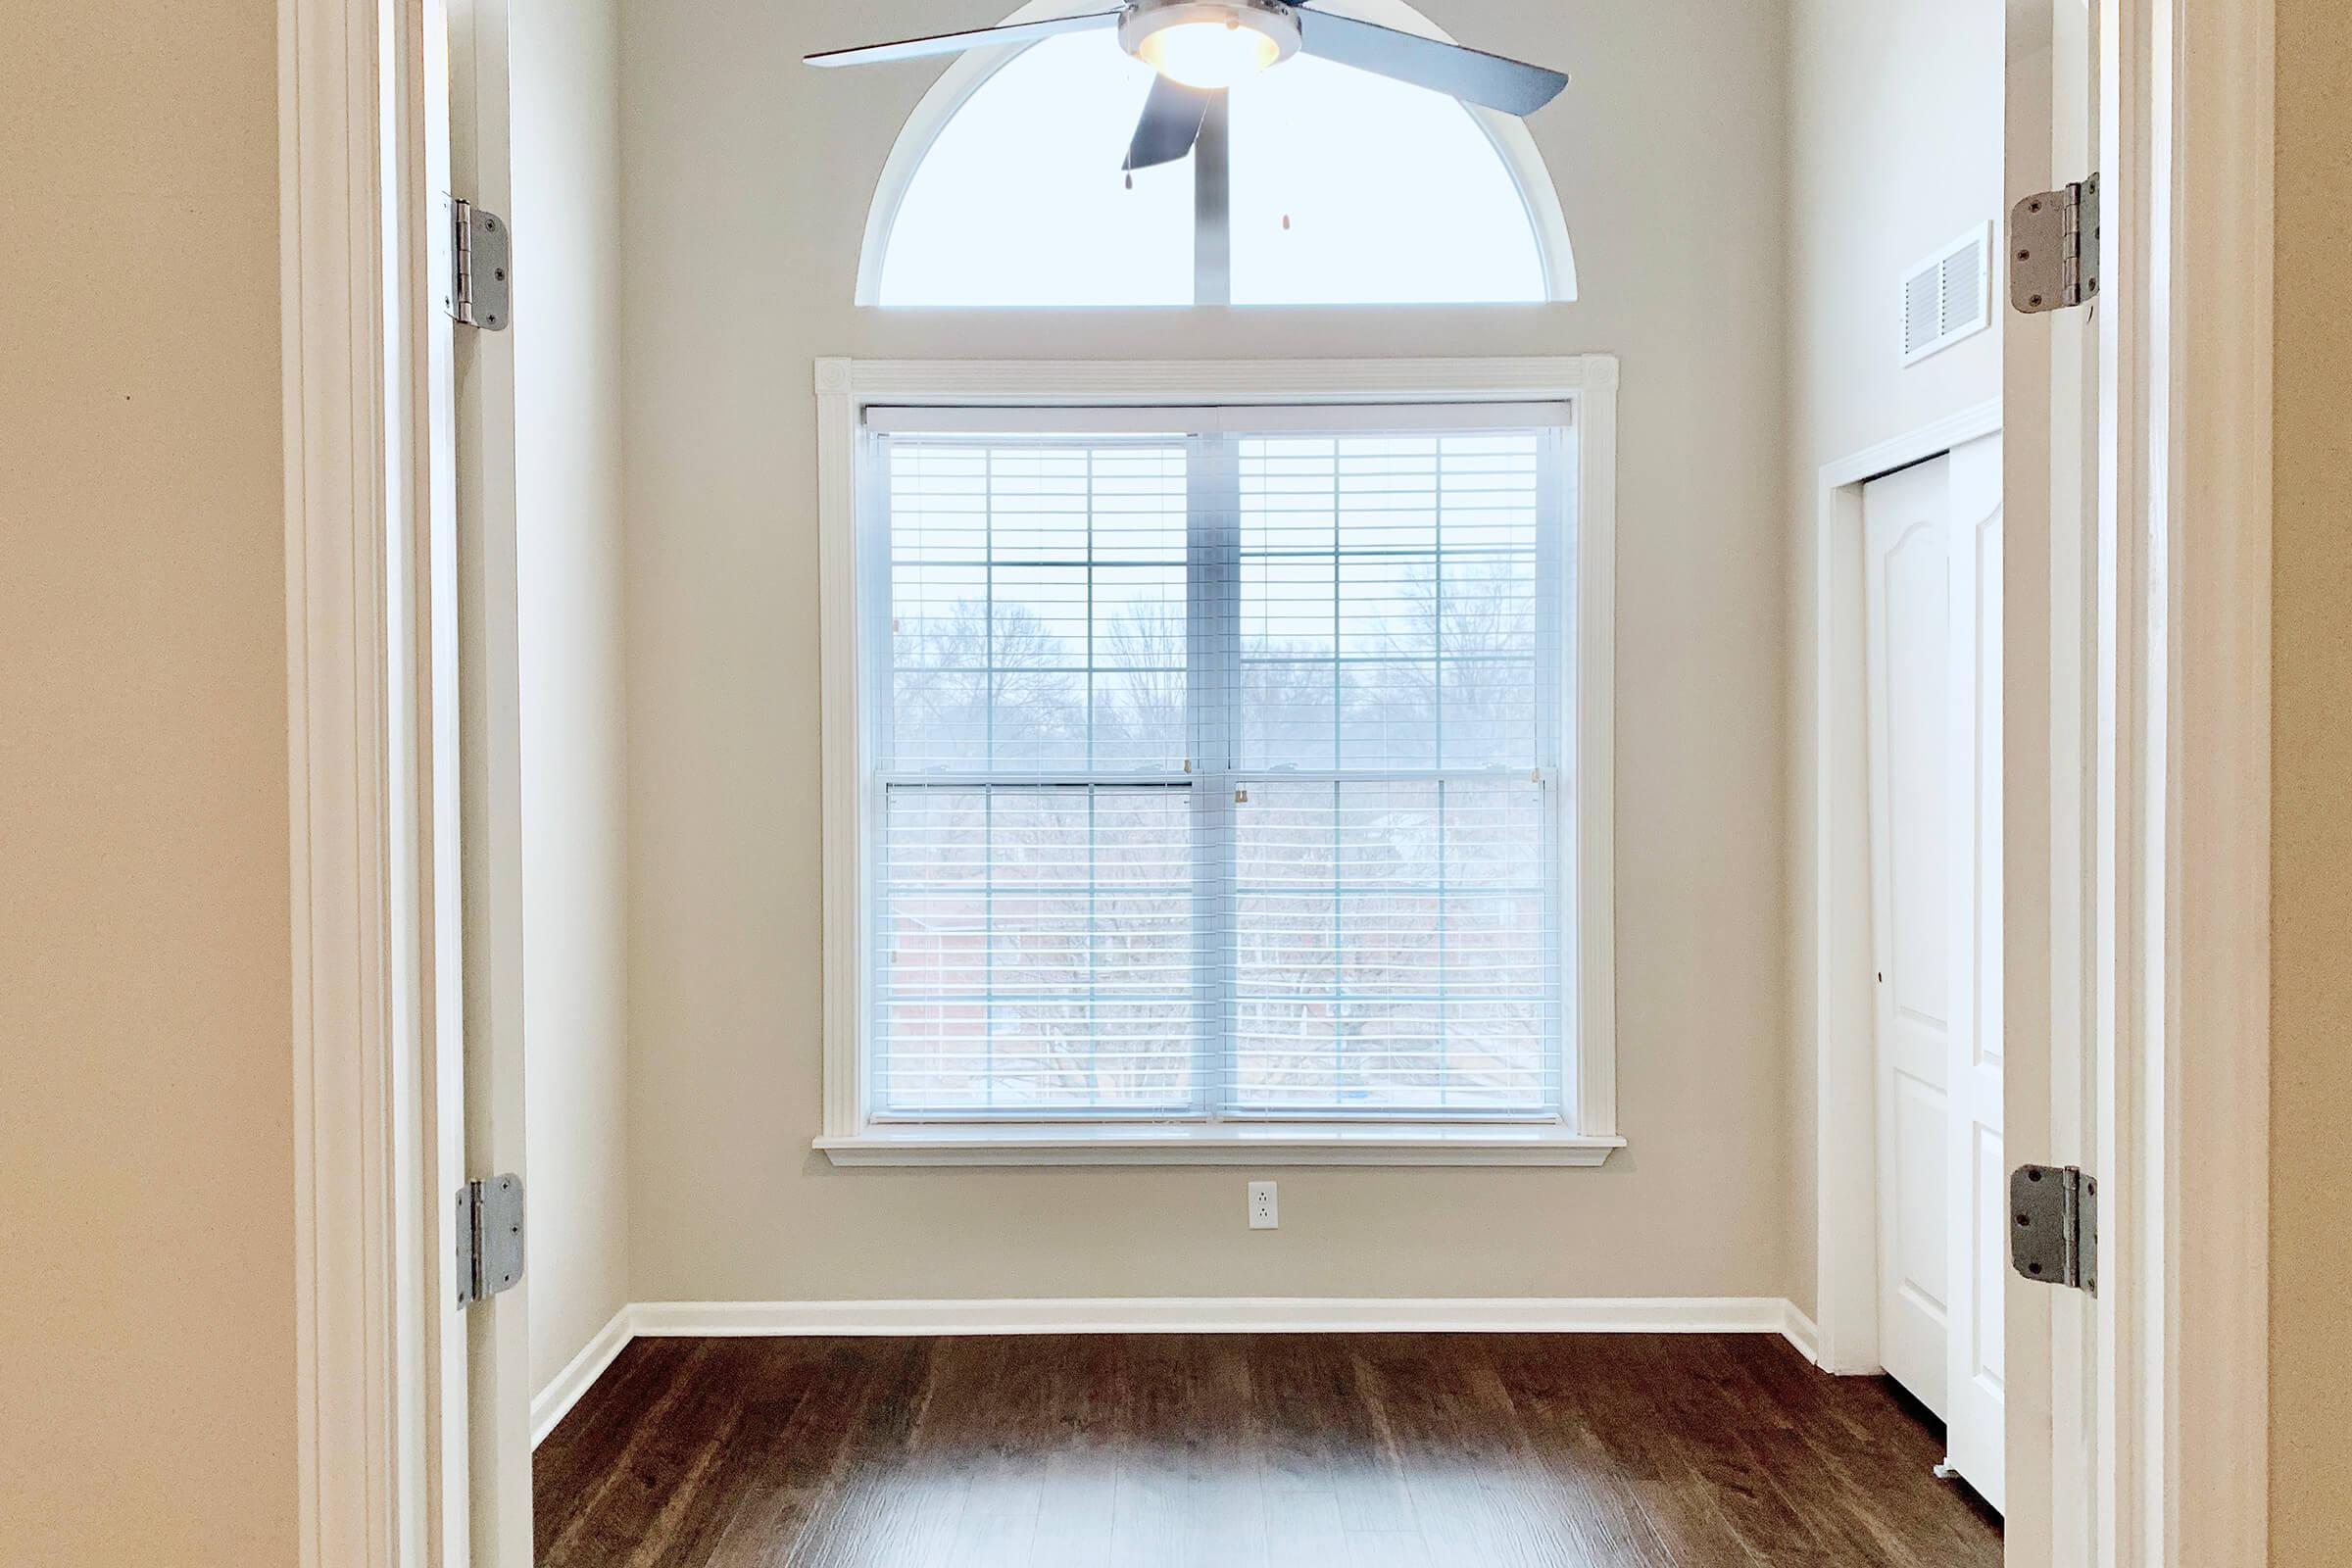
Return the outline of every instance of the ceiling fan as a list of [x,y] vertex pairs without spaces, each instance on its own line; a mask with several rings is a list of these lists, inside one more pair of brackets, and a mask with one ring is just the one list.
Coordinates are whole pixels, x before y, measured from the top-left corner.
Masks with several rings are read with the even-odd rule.
[[1158,72],[1125,160],[1129,171],[1182,160],[1193,150],[1212,102],[1212,95],[1303,52],[1509,114],[1527,116],[1556,97],[1569,79],[1559,72],[1309,7],[1312,0],[1130,0],[1123,8],[808,55],[805,62],[818,68],[880,63],[960,52],[974,47],[1032,43],[1057,34],[1115,28],[1121,47]]

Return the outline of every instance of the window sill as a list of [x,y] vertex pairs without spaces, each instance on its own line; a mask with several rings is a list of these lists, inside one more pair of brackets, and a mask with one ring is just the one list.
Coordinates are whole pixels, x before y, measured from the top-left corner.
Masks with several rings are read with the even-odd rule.
[[816,1138],[812,1145],[838,1166],[1234,1165],[1261,1166],[1508,1166],[1597,1167],[1626,1143],[1623,1138],[1581,1135],[1553,1126],[1430,1124],[1334,1125],[1226,1123],[1086,1126],[987,1124],[873,1127],[856,1136]]

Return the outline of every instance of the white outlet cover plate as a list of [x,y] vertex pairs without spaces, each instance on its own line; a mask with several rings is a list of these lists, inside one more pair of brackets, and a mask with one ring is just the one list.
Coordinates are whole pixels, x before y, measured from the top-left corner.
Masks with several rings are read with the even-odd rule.
[[1279,1226],[1277,1183],[1270,1181],[1249,1183],[1249,1226],[1253,1229],[1273,1229]]

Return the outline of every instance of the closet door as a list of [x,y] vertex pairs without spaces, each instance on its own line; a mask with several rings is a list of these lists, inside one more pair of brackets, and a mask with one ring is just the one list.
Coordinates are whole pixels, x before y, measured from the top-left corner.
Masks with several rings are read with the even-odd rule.
[[1996,1509],[2005,1504],[2004,1309],[2007,1235],[2003,1048],[2002,455],[1996,435],[1960,447],[1948,459],[1952,612],[1948,697],[1951,831],[1952,1021],[1948,1088],[1952,1113],[1948,1175],[1952,1218],[1949,1239],[1947,1449],[1951,1465]]
[[1864,492],[1868,712],[1876,992],[1880,1343],[1885,1369],[1939,1416],[1946,1414],[1951,1218],[1949,1179],[1954,1021],[1951,662],[1952,639],[1951,459],[1946,456],[1873,481]]

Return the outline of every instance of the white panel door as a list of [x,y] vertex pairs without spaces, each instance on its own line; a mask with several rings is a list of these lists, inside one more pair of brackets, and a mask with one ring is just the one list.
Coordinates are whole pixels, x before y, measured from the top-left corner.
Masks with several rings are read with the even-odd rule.
[[1872,482],[1864,491],[1867,662],[1877,1035],[1880,1355],[1886,1370],[1939,1416],[1946,1413],[1951,1214],[1948,1192],[1953,1043],[1951,730],[1951,460],[1946,456]]
[[2004,1315],[2007,1223],[2003,1124],[2002,720],[2002,460],[1999,436],[1958,447],[1949,458],[1951,633],[1947,709],[1951,820],[1950,931],[1952,950],[1948,1174],[1950,1212],[1947,1310],[1948,1373],[1945,1412],[1949,1462],[1996,1509],[2005,1505]]

